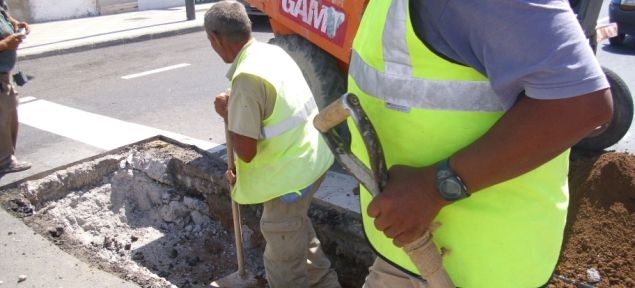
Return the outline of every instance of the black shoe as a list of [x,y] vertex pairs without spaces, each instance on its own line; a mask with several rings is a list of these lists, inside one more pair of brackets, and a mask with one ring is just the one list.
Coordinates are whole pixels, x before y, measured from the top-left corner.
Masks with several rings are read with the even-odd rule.
[[18,172],[30,169],[31,168],[31,164],[27,162],[19,161],[14,160],[7,165],[0,167],[0,175],[2,175],[10,173]]

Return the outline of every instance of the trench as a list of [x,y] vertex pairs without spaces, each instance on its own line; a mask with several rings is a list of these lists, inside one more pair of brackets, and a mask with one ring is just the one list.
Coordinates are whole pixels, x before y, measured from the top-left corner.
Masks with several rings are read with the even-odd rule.
[[[232,217],[228,186],[224,176],[226,168],[224,152],[210,153],[158,136],[27,178],[3,189],[0,200],[4,208],[20,218],[29,226],[67,252],[94,266],[145,287],[208,287],[209,283],[237,270]],[[338,275],[343,287],[360,287],[374,256],[364,239],[359,215],[320,200],[313,203],[309,213],[319,238]],[[259,229],[258,219],[262,210],[260,205],[241,206],[242,228],[246,269],[256,275],[260,287],[267,287],[262,260],[264,241]]]

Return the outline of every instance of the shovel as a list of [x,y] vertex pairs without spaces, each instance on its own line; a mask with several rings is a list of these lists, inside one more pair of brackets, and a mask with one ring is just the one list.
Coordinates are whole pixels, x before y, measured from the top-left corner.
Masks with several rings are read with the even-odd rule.
[[[356,95],[347,93],[328,106],[314,118],[314,126],[323,134],[326,141],[339,163],[353,176],[375,197],[379,195],[387,183],[388,177],[383,151],[375,130],[362,108]],[[431,239],[430,231],[426,231],[420,238],[404,246],[403,248],[415,265],[420,273],[422,278],[426,280],[430,288],[438,288],[455,287],[443,266],[442,258]],[[355,156],[341,138],[332,128],[346,120],[350,116],[359,130],[369,156],[370,170]]]
[[[234,288],[251,287],[257,287],[258,282],[253,273],[246,271],[244,263],[244,255],[242,235],[242,226],[241,222],[239,204],[232,200],[232,213],[235,239],[238,270],[235,272],[220,279],[214,281],[209,285],[212,287],[230,287]],[[233,147],[226,122],[225,124],[226,146],[228,169],[235,170]],[[233,185],[230,182],[230,194],[233,189]]]

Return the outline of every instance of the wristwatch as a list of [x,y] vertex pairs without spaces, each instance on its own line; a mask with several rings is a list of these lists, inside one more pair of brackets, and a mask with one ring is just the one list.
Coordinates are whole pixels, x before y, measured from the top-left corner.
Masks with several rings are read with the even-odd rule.
[[450,160],[446,159],[439,162],[436,167],[437,168],[436,177],[436,183],[437,189],[443,199],[450,202],[458,200],[469,197],[466,186],[463,182],[461,178],[452,171],[449,166],[449,161]]

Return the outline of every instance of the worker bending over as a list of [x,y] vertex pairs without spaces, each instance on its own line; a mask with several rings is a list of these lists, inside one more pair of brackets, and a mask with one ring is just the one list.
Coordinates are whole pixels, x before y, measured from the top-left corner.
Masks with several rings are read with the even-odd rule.
[[307,213],[313,196],[333,162],[333,157],[318,131],[313,128],[312,120],[318,111],[310,89],[296,63],[279,47],[255,41],[251,34],[251,23],[243,5],[235,1],[220,1],[211,7],[205,16],[205,28],[212,47],[225,63],[232,63],[227,75],[231,82],[231,93],[222,93],[215,98],[215,111],[224,118],[229,128],[229,132],[236,154],[236,171],[227,171],[230,182],[235,183],[231,196],[238,204],[254,204],[263,203],[264,210],[260,222],[261,231],[266,241],[266,246],[263,257],[266,275],[270,287],[340,287],[337,277],[322,249]]

